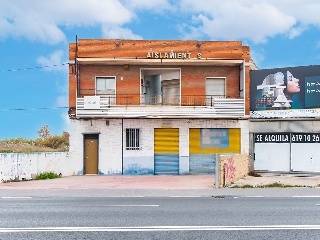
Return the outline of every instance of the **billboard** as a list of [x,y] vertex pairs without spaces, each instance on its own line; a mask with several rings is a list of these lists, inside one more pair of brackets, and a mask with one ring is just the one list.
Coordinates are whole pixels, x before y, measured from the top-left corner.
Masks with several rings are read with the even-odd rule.
[[267,118],[290,117],[320,117],[320,65],[314,65],[310,66],[305,66],[255,70],[250,71],[250,115],[254,118]]

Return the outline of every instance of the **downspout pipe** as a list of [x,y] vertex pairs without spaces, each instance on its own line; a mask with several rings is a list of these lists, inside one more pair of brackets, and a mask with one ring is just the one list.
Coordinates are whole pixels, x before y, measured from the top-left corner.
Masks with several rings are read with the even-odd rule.
[[121,156],[122,162],[122,175],[124,175],[123,170],[124,170],[123,165],[124,149],[123,151],[124,146],[123,141],[124,143],[124,137],[123,139],[124,135],[124,120],[122,117],[121,121],[122,119],[122,132],[121,130],[122,134],[121,136],[122,140],[122,146],[121,147],[122,151],[121,155],[123,156]]
[[76,45],[75,56],[75,60],[76,76],[76,84],[77,96],[75,97],[78,97],[80,92],[79,77],[79,69],[78,54],[78,38],[76,34]]

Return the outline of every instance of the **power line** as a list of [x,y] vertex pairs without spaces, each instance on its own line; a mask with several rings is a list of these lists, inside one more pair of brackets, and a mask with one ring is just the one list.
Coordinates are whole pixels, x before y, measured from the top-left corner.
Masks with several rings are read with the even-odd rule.
[[41,108],[18,108],[4,109],[0,109],[0,111],[20,111],[35,110],[52,110],[63,109],[67,109],[70,107],[43,107]]
[[41,69],[48,68],[59,67],[67,65],[69,65],[69,63],[64,63],[60,64],[57,64],[45,66],[40,66],[32,67],[22,68],[12,69],[4,70],[0,70],[0,73],[4,72],[8,72],[23,71],[30,70]]

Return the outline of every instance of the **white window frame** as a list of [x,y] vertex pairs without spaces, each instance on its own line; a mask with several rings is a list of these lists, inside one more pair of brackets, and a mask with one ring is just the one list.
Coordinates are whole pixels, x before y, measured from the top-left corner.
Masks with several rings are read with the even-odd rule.
[[139,128],[126,128],[126,150],[140,150],[140,134],[141,132]]
[[95,79],[95,94],[97,95],[102,94],[97,91],[104,91],[108,90],[109,89],[99,90],[98,90],[98,86],[97,81],[101,79],[110,80],[114,80],[114,96],[116,93],[116,76],[96,76]]
[[[213,95],[214,98],[226,98],[226,90],[227,92],[226,85],[226,77],[206,77],[206,96],[207,94],[207,80],[223,80],[224,82],[224,94],[222,95]],[[211,95],[210,93],[209,95]]]

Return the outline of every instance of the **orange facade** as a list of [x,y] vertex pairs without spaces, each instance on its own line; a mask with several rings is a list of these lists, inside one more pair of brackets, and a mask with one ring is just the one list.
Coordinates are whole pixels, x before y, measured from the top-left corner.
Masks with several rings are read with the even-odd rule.
[[[95,76],[115,76],[117,80],[116,82],[117,96],[117,104],[122,104],[120,96],[131,95],[130,104],[139,104],[139,98],[132,97],[141,95],[141,69],[158,69],[165,68],[180,69],[181,92],[181,96],[198,95],[206,95],[206,90],[205,86],[207,77],[224,77],[226,80],[226,98],[238,98],[241,96],[245,98],[245,108],[246,116],[249,112],[249,92],[250,50],[248,46],[243,46],[241,41],[212,41],[176,40],[128,40],[106,39],[91,39],[93,40],[80,39],[75,43],[71,43],[69,49],[69,58],[70,62],[69,73],[69,103],[70,113],[74,112],[76,107],[76,98],[95,94]],[[244,66],[244,77],[245,81],[241,85],[241,66]],[[128,104],[128,97],[125,102]],[[183,106],[183,99],[181,103]]]

